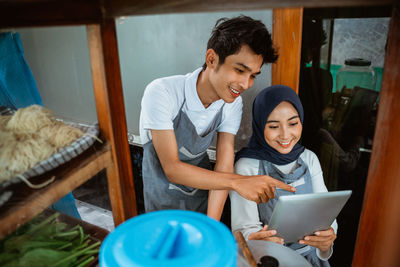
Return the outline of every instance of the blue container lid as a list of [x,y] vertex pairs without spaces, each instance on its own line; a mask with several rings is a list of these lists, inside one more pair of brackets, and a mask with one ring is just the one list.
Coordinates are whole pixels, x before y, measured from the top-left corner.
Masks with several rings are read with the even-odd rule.
[[200,213],[182,210],[164,210],[162,211],[157,211],[137,216],[126,221],[109,234],[103,242],[100,251],[99,261],[101,266],[107,267],[116,266],[158,266],[162,267],[205,266],[209,267],[218,266],[236,266],[237,248],[236,243],[230,230],[223,224]]

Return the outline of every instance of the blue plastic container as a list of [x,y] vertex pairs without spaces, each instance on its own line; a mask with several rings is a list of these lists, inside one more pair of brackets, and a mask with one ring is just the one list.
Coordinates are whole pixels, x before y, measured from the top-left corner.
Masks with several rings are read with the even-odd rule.
[[111,233],[106,238],[101,247],[99,257],[100,266],[105,267],[123,266],[130,267],[132,266],[183,267],[189,266],[194,267],[200,266],[209,267],[236,266],[237,250],[236,243],[229,229],[223,224],[200,213],[182,210],[165,210],[147,213],[128,220],[119,226]]

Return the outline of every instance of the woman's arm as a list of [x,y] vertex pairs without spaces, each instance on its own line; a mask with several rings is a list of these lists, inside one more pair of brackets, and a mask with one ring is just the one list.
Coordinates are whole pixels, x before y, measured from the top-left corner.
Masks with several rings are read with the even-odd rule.
[[231,225],[232,231],[240,230],[245,238],[246,240],[250,234],[258,231],[262,229],[263,227],[262,223],[259,218],[258,212],[257,203],[248,200],[241,197],[238,193],[234,191],[230,191],[229,193],[231,204]]
[[[240,230],[245,238],[248,240],[265,240],[283,244],[283,239],[275,236],[277,231],[273,230],[268,230],[268,225],[263,225],[259,218],[257,203],[248,200],[242,197],[234,191],[229,192],[231,203],[231,223],[232,231]],[[235,172],[244,175],[254,175],[258,173],[259,160],[247,159],[243,158],[238,161],[235,166]]]
[[[247,240],[250,233],[256,232],[262,229],[262,223],[259,218],[257,205],[254,201],[250,201],[242,197],[235,191],[230,191],[229,193],[231,204],[231,225],[232,231],[241,230],[245,238]],[[235,173],[242,175],[251,175],[258,174],[258,169],[259,161],[254,159],[242,158],[237,161],[234,167]]]

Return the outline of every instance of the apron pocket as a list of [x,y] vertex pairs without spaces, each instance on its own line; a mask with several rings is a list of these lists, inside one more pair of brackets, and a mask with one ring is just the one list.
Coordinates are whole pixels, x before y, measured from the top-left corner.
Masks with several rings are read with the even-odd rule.
[[183,146],[179,149],[179,151],[180,153],[187,157],[191,159],[197,158],[205,153],[206,151],[201,152],[195,155],[194,155],[190,152]]
[[305,180],[303,176],[302,178],[301,178],[294,182],[289,184],[290,186],[297,187],[305,184]]
[[168,189],[172,190],[176,190],[186,195],[191,196],[195,195],[196,193],[199,189],[196,189],[184,186],[179,186],[170,183]]

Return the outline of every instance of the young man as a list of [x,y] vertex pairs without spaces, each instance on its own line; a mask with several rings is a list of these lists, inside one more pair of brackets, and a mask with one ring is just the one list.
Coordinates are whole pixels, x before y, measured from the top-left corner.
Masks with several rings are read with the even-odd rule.
[[[142,172],[143,170],[144,199],[146,212],[164,209],[182,209],[199,211],[219,220],[229,190],[234,190],[247,199],[260,203],[274,197],[275,186],[287,190],[296,190],[293,188],[268,176],[242,176],[233,173],[234,153],[234,138],[239,128],[242,115],[242,101],[240,94],[252,86],[256,77],[259,73],[263,63],[271,63],[276,61],[277,55],[272,46],[271,36],[263,23],[246,16],[240,16],[235,18],[218,20],[208,42],[204,66],[191,73],[158,79],[149,84],[144,93],[140,118],[140,133],[144,150]],[[210,146],[215,132],[218,132],[215,169],[211,171],[210,164],[206,151]]]

